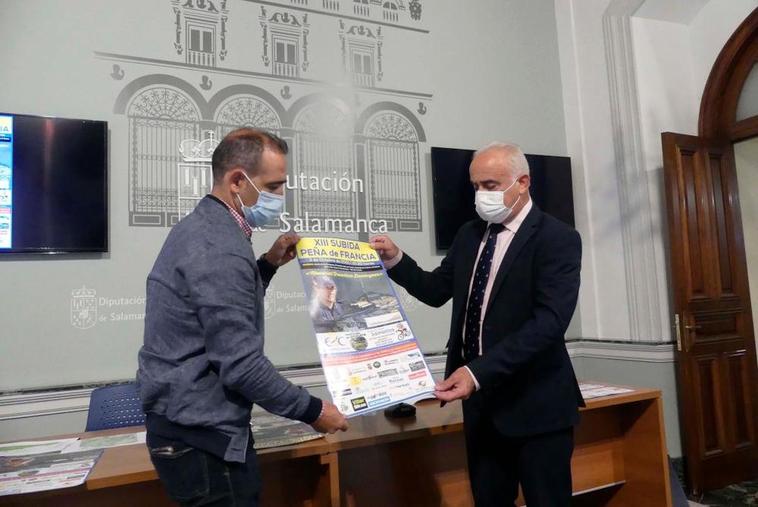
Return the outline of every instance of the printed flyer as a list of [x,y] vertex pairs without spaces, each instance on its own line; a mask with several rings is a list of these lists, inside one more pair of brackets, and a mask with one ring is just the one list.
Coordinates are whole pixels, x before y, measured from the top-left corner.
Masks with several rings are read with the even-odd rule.
[[324,434],[318,433],[308,424],[267,413],[254,413],[250,424],[254,440],[254,446],[256,450],[282,446],[292,445],[312,440],[323,438]]
[[433,398],[434,381],[389,278],[378,255],[368,243],[336,238],[302,238],[297,245],[297,252],[310,314],[328,387],[335,404],[344,415],[349,417],[372,412],[403,402],[412,404],[422,399]]
[[103,451],[98,449],[90,451],[66,454],[45,454],[37,455],[0,457],[0,496],[22,494],[77,486],[83,484]]

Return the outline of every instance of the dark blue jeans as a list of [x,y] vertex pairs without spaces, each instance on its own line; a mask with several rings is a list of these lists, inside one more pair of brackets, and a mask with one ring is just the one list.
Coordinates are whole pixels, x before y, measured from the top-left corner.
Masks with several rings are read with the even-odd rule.
[[248,447],[246,463],[231,463],[199,449],[191,447],[180,441],[166,438],[147,432],[147,445],[150,452],[151,459],[160,479],[170,498],[184,506],[213,506],[258,507],[261,487],[261,479],[256,454],[251,441]]

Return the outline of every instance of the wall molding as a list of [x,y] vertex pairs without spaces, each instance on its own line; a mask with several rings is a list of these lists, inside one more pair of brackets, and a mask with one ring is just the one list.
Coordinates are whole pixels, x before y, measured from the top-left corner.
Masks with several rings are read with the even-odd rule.
[[659,282],[665,279],[656,260],[656,253],[653,241],[655,226],[651,210],[651,196],[648,174],[645,167],[632,32],[631,18],[645,0],[613,0],[603,14],[603,32],[610,97],[615,159],[620,212],[631,340],[637,342],[651,340],[655,336],[667,341],[670,337],[664,306],[666,296]]
[[[76,413],[87,413],[89,406],[89,400],[92,390],[101,385],[84,387],[59,388],[55,390],[13,393],[0,396],[0,422],[39,417],[46,417]],[[579,339],[570,341],[565,344],[571,358],[590,358],[620,360],[636,362],[663,363],[674,361],[674,345],[670,343],[639,343],[604,340]],[[314,364],[288,368],[281,371],[282,375],[295,384],[307,388],[320,388],[326,385],[322,368]],[[440,378],[444,373],[446,357],[444,353],[426,355],[427,363],[433,375]],[[100,385],[114,384],[111,382]]]
[[78,388],[74,389],[12,394],[0,396],[0,422],[9,420],[58,415],[80,412],[84,412],[88,410],[90,394],[94,388]]
[[673,363],[675,359],[674,349],[676,344],[669,342],[627,342],[608,340],[577,340],[566,343],[570,358],[586,358],[612,360],[620,360],[634,362],[657,363]]

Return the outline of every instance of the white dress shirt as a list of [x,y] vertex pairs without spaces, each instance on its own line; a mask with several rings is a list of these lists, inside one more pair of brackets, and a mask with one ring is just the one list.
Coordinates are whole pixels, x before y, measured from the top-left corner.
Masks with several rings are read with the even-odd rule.
[[[491,291],[498,271],[504,257],[517,231],[532,208],[532,202],[530,198],[525,205],[513,219],[503,225],[506,227],[497,235],[497,240],[489,275],[485,289],[480,320],[479,338],[479,352],[481,356],[483,350],[482,345],[482,324],[485,317]],[[386,269],[390,269],[399,263],[402,258],[402,250],[394,258],[384,263]],[[481,240],[474,266],[478,263],[479,258],[487,240],[489,229],[487,229]],[[469,368],[465,367],[469,371],[478,391],[480,388],[479,383]],[[471,287],[473,283],[475,269],[473,269],[468,292],[470,297]],[[464,314],[462,335],[465,336],[465,325],[466,319]],[[467,297],[466,309],[468,305],[468,299]]]
[[[479,354],[481,355],[483,351],[482,336],[482,326],[486,313],[489,300],[494,282],[501,264],[510,245],[516,233],[533,206],[530,198],[529,200],[514,218],[509,222],[504,224],[505,228],[499,233],[498,233],[490,271],[485,289],[480,316],[478,341],[479,339]],[[478,262],[488,237],[489,228],[487,229],[481,240],[476,260],[473,266],[476,266]],[[471,376],[476,386],[476,390],[480,390],[480,385],[473,373],[467,366],[464,366]],[[473,284],[475,272],[472,273],[468,294],[470,298],[471,289]],[[466,316],[464,313],[462,336],[465,336],[465,330]],[[468,297],[466,307],[468,307]]]

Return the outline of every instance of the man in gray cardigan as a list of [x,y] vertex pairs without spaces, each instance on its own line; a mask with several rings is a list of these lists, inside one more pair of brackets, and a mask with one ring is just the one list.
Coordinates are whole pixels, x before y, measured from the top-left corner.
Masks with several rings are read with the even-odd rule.
[[318,431],[331,433],[348,428],[345,418],[332,403],[313,397],[281,376],[264,354],[263,296],[277,268],[293,259],[296,234],[281,235],[268,252],[256,260],[251,244],[252,227],[267,225],[279,215],[286,176],[287,144],[275,135],[251,129],[239,129],[227,135],[212,154],[213,184],[212,192],[200,201],[195,210],[172,228],[148,278],[144,344],[139,353],[137,379],[141,399],[146,413],[147,443],[155,468],[170,497],[184,505],[258,505],[261,482],[249,424],[254,403],[275,414],[309,423]]

